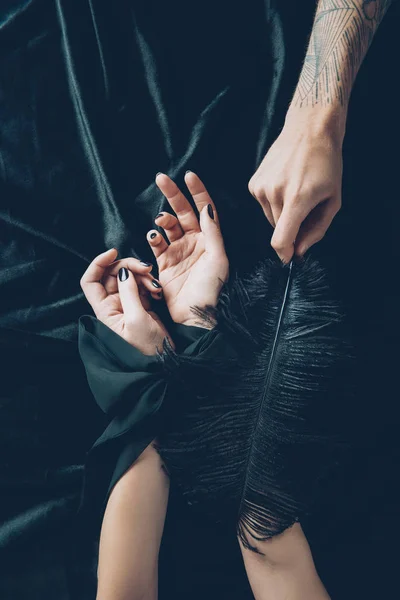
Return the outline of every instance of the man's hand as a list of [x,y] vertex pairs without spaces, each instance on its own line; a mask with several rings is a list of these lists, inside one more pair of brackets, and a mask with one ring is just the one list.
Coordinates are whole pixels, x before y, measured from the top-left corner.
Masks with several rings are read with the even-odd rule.
[[342,136],[331,130],[323,118],[319,121],[318,116],[323,116],[304,108],[289,110],[283,130],[264,158],[256,172],[249,182],[249,191],[260,203],[268,220],[275,229],[271,243],[281,260],[287,264],[294,254],[301,256],[314,244],[322,239],[341,206],[342,162]]
[[323,237],[341,205],[342,161],[342,148],[349,98],[358,70],[378,27],[391,4],[391,0],[319,0],[302,71],[281,134],[272,146],[249,183],[249,190],[261,204],[268,219],[275,229],[271,243],[283,261],[288,262],[294,254],[303,255],[305,251]]

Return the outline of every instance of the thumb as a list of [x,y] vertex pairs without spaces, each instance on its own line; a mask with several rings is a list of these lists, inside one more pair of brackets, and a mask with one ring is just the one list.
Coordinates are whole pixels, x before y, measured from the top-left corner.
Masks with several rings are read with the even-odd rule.
[[118,289],[121,303],[125,318],[130,321],[135,320],[145,312],[141,301],[137,284],[133,273],[126,268],[121,268],[118,272]]
[[277,222],[271,241],[271,245],[284,263],[288,263],[292,258],[294,253],[295,241],[302,223],[306,215],[297,209],[296,211],[293,206],[286,204],[283,208],[282,212]]
[[200,227],[204,235],[206,251],[216,255],[223,253],[225,253],[224,245],[221,231],[217,223],[216,218],[215,209],[212,204],[208,204],[200,211]]

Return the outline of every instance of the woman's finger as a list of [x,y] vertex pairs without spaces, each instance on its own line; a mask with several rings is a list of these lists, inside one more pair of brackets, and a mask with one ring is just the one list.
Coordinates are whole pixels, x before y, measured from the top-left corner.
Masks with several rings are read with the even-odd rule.
[[80,280],[81,287],[85,295],[95,314],[98,313],[100,303],[106,298],[108,294],[102,282],[102,278],[104,277],[106,270],[117,256],[118,252],[115,248],[113,248],[99,255],[92,261]]
[[112,266],[108,269],[107,273],[116,277],[121,267],[127,268],[131,271],[136,274],[145,274],[150,273],[153,267],[152,263],[145,262],[135,258],[131,257],[127,257],[113,262]]
[[157,215],[155,219],[157,226],[163,228],[165,232],[168,239],[171,243],[182,237],[184,233],[178,220],[175,216],[171,214],[166,212],[162,212]]
[[132,322],[136,322],[146,314],[139,294],[139,290],[134,276],[126,267],[121,267],[118,273],[118,289],[121,303],[126,323]]
[[103,278],[102,282],[106,290],[108,295],[114,294],[118,292],[117,277],[109,274],[106,274]]
[[214,212],[211,204],[206,205],[200,214],[200,221],[201,229],[204,235],[205,245],[206,252],[209,252],[217,259],[226,257],[222,234],[220,229],[214,218]]
[[158,258],[168,247],[168,245],[162,234],[155,230],[150,230],[147,234],[146,238],[153,252],[155,257]]
[[[162,287],[160,283],[157,279],[153,278],[151,274],[147,275],[132,274],[135,278],[141,297],[148,296],[149,292],[156,301],[162,299]],[[118,293],[118,287],[117,276],[108,274],[103,279],[103,284],[108,294],[109,295]],[[127,266],[127,267],[132,272]]]
[[162,295],[162,286],[158,280],[154,278],[150,275],[146,276],[137,276],[137,283],[139,287],[139,290],[142,289],[147,293],[150,293],[154,299],[161,299]]
[[156,177],[156,184],[167,199],[171,207],[174,211],[178,219],[183,232],[199,232],[200,230],[198,219],[190,203],[175,183],[166,175],[160,172]]
[[206,188],[200,178],[196,174],[191,171],[187,171],[185,175],[185,182],[192,196],[198,210],[200,214],[204,207],[210,204],[213,208],[214,214],[214,218],[215,222],[219,225],[219,221],[218,216],[215,205],[212,200]]

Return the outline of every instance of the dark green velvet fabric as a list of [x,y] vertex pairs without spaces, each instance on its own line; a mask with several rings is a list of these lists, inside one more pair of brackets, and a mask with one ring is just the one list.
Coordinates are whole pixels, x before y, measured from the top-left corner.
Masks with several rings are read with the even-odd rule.
[[[130,254],[153,260],[144,235],[167,204],[153,182],[156,171],[165,171],[182,185],[185,169],[193,169],[204,179],[218,207],[232,269],[249,270],[255,259],[270,254],[270,229],[259,206],[249,194],[246,185],[268,147],[279,132],[301,67],[315,7],[315,0],[252,0],[246,3],[209,0],[200,2],[137,0],[1,0],[0,5],[0,345],[1,367],[0,410],[0,598],[6,600],[86,600],[94,598],[96,535],[77,515],[86,454],[108,422],[93,400],[78,352],[78,318],[89,310],[78,283],[91,258],[114,245],[123,257]],[[344,152],[343,209],[315,253],[324,261],[352,319],[359,346],[365,410],[360,416],[361,448],[333,496],[327,498],[310,531],[317,564],[334,599],[395,596],[397,551],[391,549],[398,533],[397,501],[400,413],[398,409],[399,263],[398,141],[400,134],[397,85],[399,2],[389,10],[358,76],[351,102]],[[165,560],[161,580],[162,598],[250,598],[237,543],[229,534],[193,522],[183,507],[169,511],[162,551]]]

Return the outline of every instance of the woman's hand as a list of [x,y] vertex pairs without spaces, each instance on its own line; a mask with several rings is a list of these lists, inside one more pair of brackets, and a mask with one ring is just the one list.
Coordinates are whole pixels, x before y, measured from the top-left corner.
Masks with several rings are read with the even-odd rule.
[[147,238],[156,258],[159,270],[159,278],[163,288],[163,292],[171,317],[175,322],[188,325],[197,323],[191,310],[192,306],[216,305],[221,288],[228,278],[229,272],[229,265],[215,207],[203,183],[195,173],[188,171],[185,176],[185,181],[200,215],[200,222],[190,203],[172,180],[166,174],[157,174],[156,183],[174,211],[175,215],[165,212],[160,213],[155,220],[156,224],[164,229],[169,245],[165,240],[162,234],[155,230],[148,231]]
[[160,283],[150,275],[152,265],[133,258],[116,260],[117,249],[111,249],[96,257],[89,266],[80,281],[82,289],[95,314],[98,319],[144,354],[151,355],[156,353],[157,349],[161,350],[164,338],[169,335],[156,313],[151,310],[149,295],[156,299],[160,299],[162,295]]

